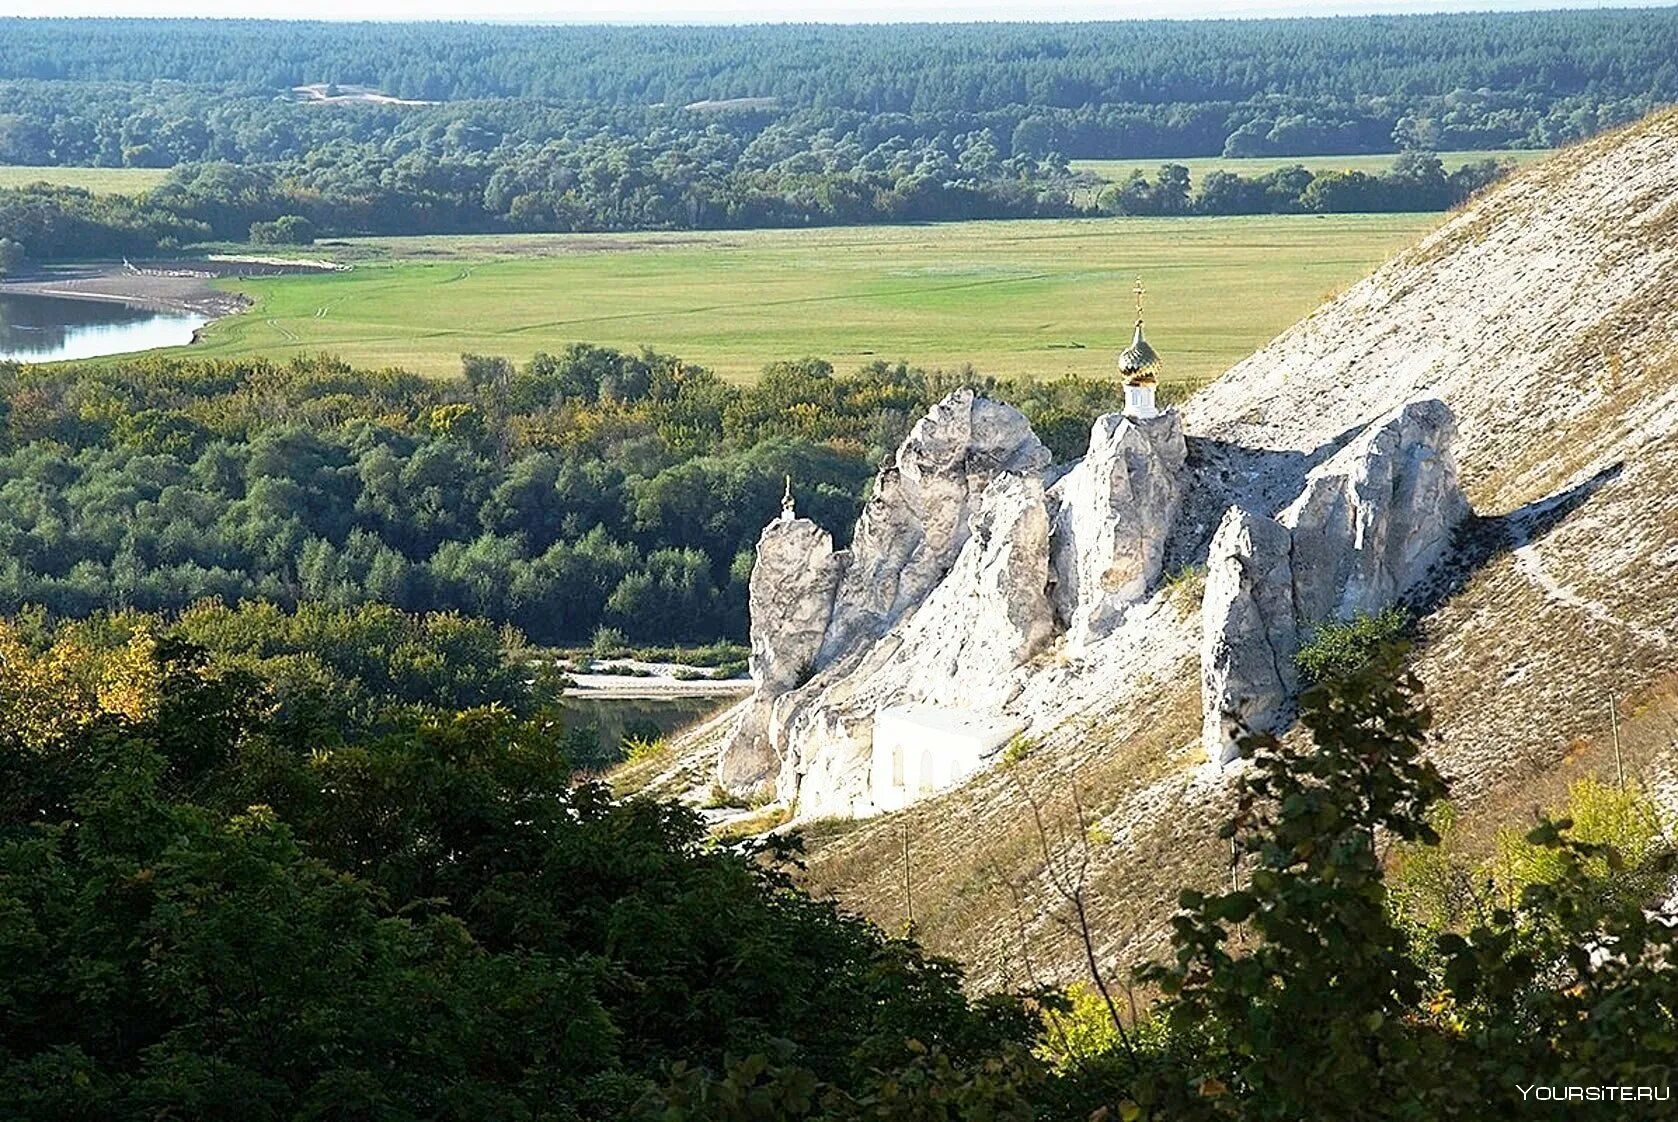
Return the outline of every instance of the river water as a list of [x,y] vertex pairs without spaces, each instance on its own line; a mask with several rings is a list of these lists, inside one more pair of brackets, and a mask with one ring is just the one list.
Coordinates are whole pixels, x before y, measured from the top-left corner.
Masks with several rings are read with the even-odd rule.
[[95,357],[191,343],[195,331],[210,321],[208,316],[184,312],[162,311],[112,301],[77,299],[21,293],[0,293],[0,359],[35,363]]

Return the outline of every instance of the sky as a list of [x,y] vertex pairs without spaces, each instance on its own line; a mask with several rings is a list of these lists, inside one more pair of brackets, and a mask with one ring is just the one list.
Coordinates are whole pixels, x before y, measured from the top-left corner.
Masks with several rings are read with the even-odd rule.
[[[235,16],[250,18],[413,20],[490,20],[506,22],[620,23],[855,22],[986,20],[1062,20],[1242,17],[1428,12],[1459,10],[1513,10],[1634,6],[1623,2],[1583,0],[1152,0],[815,0],[499,0],[253,0],[231,5],[224,0],[0,0],[0,16]],[[1640,6],[1667,6],[1658,1]]]

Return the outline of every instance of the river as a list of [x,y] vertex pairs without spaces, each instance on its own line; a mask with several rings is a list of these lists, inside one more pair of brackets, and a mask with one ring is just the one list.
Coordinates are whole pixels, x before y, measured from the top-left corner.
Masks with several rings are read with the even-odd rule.
[[30,293],[0,292],[0,359],[36,363],[96,357],[191,343],[195,331],[210,321],[210,316],[180,311],[164,311],[108,300],[76,299]]

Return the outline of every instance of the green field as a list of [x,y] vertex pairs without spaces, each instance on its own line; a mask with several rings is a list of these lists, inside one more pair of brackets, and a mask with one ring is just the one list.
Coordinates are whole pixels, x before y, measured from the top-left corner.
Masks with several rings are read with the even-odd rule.
[[161,184],[168,174],[168,169],[61,167],[0,165],[0,188],[14,188],[44,182],[55,185],[83,187],[95,194],[139,195]]
[[[1074,170],[1089,171],[1110,182],[1123,182],[1136,170],[1152,178],[1162,163],[1178,163],[1190,169],[1191,182],[1197,183],[1205,175],[1214,171],[1229,171],[1248,178],[1261,176],[1280,167],[1301,165],[1314,172],[1334,170],[1358,170],[1371,174],[1387,171],[1396,159],[1396,153],[1383,154],[1298,157],[1261,157],[1236,159],[1220,157],[1161,159],[1075,160],[1070,163]],[[1438,154],[1446,170],[1450,171],[1467,163],[1486,159],[1511,160],[1519,164],[1530,163],[1548,154],[1545,149],[1442,152]]]
[[685,234],[361,239],[323,244],[310,252],[358,262],[351,273],[223,281],[255,298],[255,308],[211,325],[192,354],[233,355],[330,351],[362,366],[394,365],[430,374],[455,373],[462,351],[522,358],[580,340],[631,348],[646,345],[706,366],[732,378],[749,378],[771,360],[818,354],[845,371],[877,359],[1001,374],[1105,374],[1130,335],[1135,279],[1145,279],[1150,336],[1164,357],[1169,378],[1213,377],[1440,221],[1437,214],[1147,219],[1122,218]]

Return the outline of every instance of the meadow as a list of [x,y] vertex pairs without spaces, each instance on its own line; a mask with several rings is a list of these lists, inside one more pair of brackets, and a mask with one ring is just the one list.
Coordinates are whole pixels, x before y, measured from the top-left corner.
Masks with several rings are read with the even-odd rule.
[[97,195],[141,195],[162,183],[168,174],[168,169],[148,168],[69,167],[0,165],[0,189],[17,188],[43,182],[56,186],[82,187]]
[[1167,378],[1200,379],[1215,376],[1439,222],[1440,215],[1339,215],[977,222],[941,225],[667,234],[348,239],[323,243],[305,252],[355,264],[351,272],[222,281],[256,301],[252,309],[210,325],[190,353],[206,356],[331,352],[362,366],[396,366],[437,376],[457,372],[462,352],[525,357],[575,340],[673,353],[734,379],[749,379],[772,360],[816,355],[847,371],[877,359],[1003,375],[1109,374],[1114,356],[1130,340],[1136,279],[1145,282],[1149,337],[1165,357]]
[[[1394,153],[1383,154],[1236,158],[1219,157],[1073,160],[1070,165],[1074,170],[1090,172],[1109,182],[1122,182],[1138,171],[1152,178],[1163,163],[1181,164],[1189,169],[1191,182],[1198,184],[1202,177],[1214,171],[1227,171],[1249,178],[1261,176],[1282,167],[1299,165],[1315,173],[1353,170],[1376,174],[1387,171],[1398,156]],[[1443,168],[1448,172],[1468,163],[1486,159],[1508,160],[1522,166],[1550,154],[1548,149],[1502,149],[1496,150],[1438,152]]]

